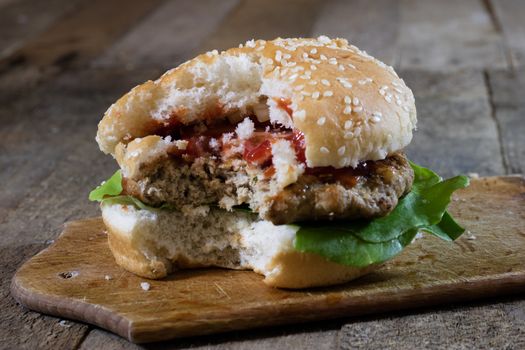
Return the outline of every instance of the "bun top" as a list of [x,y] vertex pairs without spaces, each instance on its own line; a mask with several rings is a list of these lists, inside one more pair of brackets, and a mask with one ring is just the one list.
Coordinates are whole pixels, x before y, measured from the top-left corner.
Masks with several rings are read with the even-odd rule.
[[260,119],[269,118],[272,123],[299,130],[305,135],[307,165],[311,167],[326,166],[340,167],[355,166],[361,161],[382,159],[409,144],[417,121],[413,94],[393,69],[342,39],[330,39],[324,35],[315,39],[309,38],[248,41],[243,45],[219,53],[215,50],[201,55],[167,72],[156,81],[149,81],[134,88],[110,107],[99,124],[97,139],[102,152],[114,154],[116,145],[149,135],[164,134],[183,125],[235,116],[256,115]]

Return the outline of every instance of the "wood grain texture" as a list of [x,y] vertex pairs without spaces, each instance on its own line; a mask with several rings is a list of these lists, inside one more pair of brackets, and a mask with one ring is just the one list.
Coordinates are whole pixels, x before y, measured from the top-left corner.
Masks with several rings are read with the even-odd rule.
[[12,297],[9,292],[10,281],[16,270],[23,262],[45,247],[44,243],[19,246],[10,246],[0,247],[0,349],[73,349],[79,345],[88,331],[88,326],[81,324],[63,320],[36,313],[21,307]]
[[482,72],[473,70],[451,73],[424,72],[416,70],[400,71],[400,76],[404,78],[415,94],[418,119],[418,128],[414,135],[413,142],[406,148],[409,158],[432,169],[441,175],[448,177],[463,173],[475,172],[485,176],[505,173],[504,169],[498,135],[497,125],[492,117],[489,95],[484,76]]
[[[79,1],[61,0],[40,1],[28,0],[20,0],[5,4],[1,4],[0,13],[0,44],[0,58],[7,57],[22,46],[27,40],[36,35],[50,25],[58,18],[78,5]],[[11,62],[16,65],[16,60]]]
[[513,71],[491,70],[487,74],[491,90],[491,100],[494,111],[494,117],[498,125],[498,130],[505,163],[509,173],[523,173],[525,169],[525,101],[523,98],[523,92],[525,89],[525,68],[523,67]]
[[433,70],[446,70],[465,68],[504,67],[508,65],[501,36],[483,5],[482,1],[474,0],[457,1],[453,0],[438,1],[428,0],[400,0],[401,8],[399,43],[399,67],[404,68],[413,68]]
[[[95,64],[106,65],[115,65],[122,64],[127,67],[146,66],[154,65],[158,68],[168,69],[176,66],[186,60],[201,52],[195,52],[203,40],[209,36],[216,29],[219,24],[239,2],[238,0],[224,0],[220,1],[210,0],[195,1],[191,0],[177,0],[167,2],[158,8],[109,49],[106,53],[96,60]],[[213,12],[212,17],[209,12]]]
[[324,5],[316,21],[312,33],[314,37],[322,34],[334,37],[340,37],[348,39],[351,43],[355,45],[388,64],[395,65],[399,27],[399,2],[390,0],[367,1],[363,0],[332,0],[330,1],[324,1]]
[[198,51],[203,52],[214,49],[222,50],[237,46],[241,43],[254,38],[259,39],[273,39],[277,37],[304,37],[310,36],[311,31],[319,10],[323,6],[322,2],[314,0],[243,0],[235,9],[230,12],[228,16],[221,24],[203,43]]
[[179,272],[162,281],[148,281],[152,288],[146,292],[139,287],[143,279],[122,270],[116,266],[109,250],[101,221],[97,218],[69,223],[55,244],[33,258],[18,271],[12,283],[12,292],[21,303],[32,309],[69,318],[84,320],[110,330],[135,342],[143,342],[271,325],[362,314],[432,305],[525,291],[525,233],[523,229],[525,220],[525,180],[521,177],[495,177],[471,181],[471,186],[454,197],[450,210],[470,232],[452,245],[430,237],[422,238],[380,270],[344,286],[297,291],[278,290],[264,286],[259,275],[249,272],[209,269]]
[[388,349],[393,347],[401,349],[525,349],[525,322],[524,303],[519,301],[508,301],[507,303],[479,304],[471,306],[466,313],[464,309],[438,310],[434,309],[427,312],[394,317],[371,318],[352,322],[345,325],[341,330],[340,349]]
[[510,51],[512,62],[514,66],[523,66],[525,63],[525,7],[522,0],[491,0],[495,14],[497,17],[501,26],[505,39],[505,43]]

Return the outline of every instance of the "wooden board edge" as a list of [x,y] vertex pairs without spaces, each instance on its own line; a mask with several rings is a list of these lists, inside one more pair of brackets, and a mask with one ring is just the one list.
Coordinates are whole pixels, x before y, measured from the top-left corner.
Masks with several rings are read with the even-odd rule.
[[[375,314],[382,315],[395,311],[423,309],[440,305],[452,306],[464,302],[479,301],[498,296],[511,296],[525,292],[525,274],[508,273],[502,277],[490,278],[470,283],[462,289],[458,289],[457,285],[440,285],[441,292],[439,296],[432,293],[433,288],[422,288],[419,295],[415,297],[408,290],[399,292],[396,299],[393,303],[390,294],[385,292],[384,297],[389,299],[382,303],[377,303],[377,298],[371,299],[367,297],[346,299],[342,298],[337,301],[325,300],[325,302],[314,297],[308,304],[302,303],[284,304],[273,316],[269,315],[265,306],[255,307],[249,307],[237,311],[235,321],[225,322],[217,328],[208,328],[205,323],[200,324],[187,319],[189,325],[186,329],[180,326],[173,328],[168,327],[160,336],[157,330],[152,333],[136,331],[142,327],[137,323],[130,324],[128,340],[134,343],[147,343],[179,338],[270,327],[316,321],[349,318]],[[199,318],[207,321],[215,319],[215,326],[224,318],[220,315],[201,313]]]
[[[130,328],[130,321],[122,316],[113,313],[102,307],[93,308],[93,305],[79,301],[70,299],[64,299],[59,297],[48,295],[44,296],[24,286],[18,279],[18,271],[11,281],[10,290],[12,296],[24,307],[31,310],[60,318],[64,318],[92,324],[117,334],[131,341]],[[92,315],[88,323],[85,316],[86,313],[91,313]]]

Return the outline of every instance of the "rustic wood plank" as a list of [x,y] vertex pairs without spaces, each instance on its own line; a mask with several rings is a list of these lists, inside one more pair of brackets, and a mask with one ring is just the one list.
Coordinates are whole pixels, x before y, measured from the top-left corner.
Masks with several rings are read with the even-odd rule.
[[[72,13],[55,22],[38,36],[29,41],[12,55],[8,60],[21,60],[23,65],[29,65],[44,67],[69,64],[74,61],[78,62],[85,61],[93,57],[105,49],[134,23],[160,4],[161,0],[145,1],[131,0],[93,0],[84,2]],[[101,14],[112,20],[101,21]]]
[[436,73],[417,71],[402,71],[400,75],[404,77],[416,96],[416,104],[418,115],[418,129],[415,133],[413,141],[407,148],[408,157],[416,162],[429,167],[444,176],[452,176],[461,173],[475,172],[481,175],[492,175],[505,173],[496,124],[491,115],[491,108],[483,73],[479,71],[465,71],[454,73]]
[[[67,321],[30,311],[20,306],[11,296],[9,290],[11,279],[16,269],[27,259],[46,246],[42,244],[32,244],[21,246],[10,246],[0,247],[0,311],[0,348],[5,349],[73,349],[82,341],[88,330],[88,326]],[[4,237],[7,233],[0,231]]]
[[97,329],[92,330],[81,345],[80,350],[95,349],[99,350],[126,349],[149,349],[153,350],[188,349],[251,349],[255,350],[276,349],[287,349],[324,350],[335,349],[337,344],[340,322],[336,321],[327,321],[312,324],[285,326],[240,332],[232,332],[220,335],[203,336],[156,343],[137,345],[129,342],[125,339],[103,330]]
[[59,17],[72,9],[77,5],[79,1],[57,0],[44,1],[24,0],[0,3],[0,34],[0,59],[8,56],[23,45],[24,42],[36,34],[43,30]]
[[[25,45],[8,56],[0,60],[0,89],[3,93],[0,97],[0,104],[23,96],[26,92],[39,83],[73,65],[82,65],[88,62],[106,49],[133,24],[160,4],[162,0],[145,1],[135,0],[130,1],[122,0],[98,0],[94,1],[82,0],[81,4],[70,13],[63,16],[38,35],[27,41]],[[112,20],[101,20],[101,14],[108,18]]]
[[525,3],[520,0],[491,0],[492,6],[501,26],[505,38],[505,42],[509,49],[512,58],[512,62],[515,66],[524,65],[525,61]]
[[229,12],[238,4],[239,0],[228,0],[224,1],[204,0],[199,1],[187,0],[168,1],[156,10],[107,51],[96,63],[104,65],[124,64],[129,67],[153,65],[167,69],[173,67],[190,58],[196,54],[195,50],[207,36],[211,33]]
[[213,49],[223,50],[231,47],[235,47],[244,42],[253,38],[258,39],[273,39],[277,37],[301,37],[310,36],[311,30],[319,10],[322,6],[322,2],[314,0],[291,0],[287,1],[277,0],[245,0],[232,11],[218,28],[201,46],[199,51],[207,51]]
[[149,280],[150,290],[144,291],[140,285],[145,279],[122,270],[115,262],[109,248],[101,218],[69,222],[57,242],[22,266],[13,279],[12,292],[22,304],[42,312],[85,321],[110,330],[135,342],[146,342],[265,326],[358,315],[457,302],[525,291],[525,246],[523,224],[525,217],[525,198],[516,194],[525,192],[525,179],[521,177],[491,177],[472,180],[470,186],[454,195],[450,211],[470,232],[453,243],[445,242],[429,235],[417,240],[397,257],[378,270],[351,283],[336,287],[295,291],[270,288],[261,283],[261,276],[249,271],[235,271],[223,269],[207,269],[178,271],[169,278],[161,280]]
[[313,29],[313,35],[316,36],[323,34],[333,37],[340,37],[348,39],[351,43],[366,51],[372,55],[391,65],[395,63],[395,52],[397,44],[399,27],[399,6],[398,1],[386,0],[373,1],[359,0],[332,0],[330,1],[325,1],[322,9]]
[[0,164],[6,171],[0,172],[0,181],[6,185],[0,187],[0,232],[7,232],[0,241],[0,245],[31,243],[54,238],[62,224],[72,217],[78,218],[98,214],[98,207],[86,200],[88,191],[113,172],[117,164],[99,151],[94,138],[98,122],[106,108],[116,99],[137,83],[160,74],[157,70],[135,70],[131,75],[126,69],[109,69],[73,71],[42,85],[12,106],[0,112]]
[[489,71],[488,76],[491,89],[492,104],[494,109],[494,116],[498,124],[498,128],[500,139],[503,148],[504,160],[509,173],[521,173],[525,172],[525,102],[523,98],[523,91],[525,91],[525,66],[515,71],[499,71],[495,70]]
[[431,349],[520,349],[525,348],[525,318],[523,314],[525,307],[525,300],[517,300],[487,305],[478,305],[447,310],[433,310],[425,313],[367,319],[349,323],[342,328],[340,349],[384,349],[394,347],[400,349],[416,349],[420,348]]
[[475,0],[456,1],[452,0],[439,1],[427,0],[401,0],[399,46],[400,68],[417,68],[435,70],[464,68],[469,67],[506,67],[508,63],[506,58],[501,36],[483,5],[481,1]]

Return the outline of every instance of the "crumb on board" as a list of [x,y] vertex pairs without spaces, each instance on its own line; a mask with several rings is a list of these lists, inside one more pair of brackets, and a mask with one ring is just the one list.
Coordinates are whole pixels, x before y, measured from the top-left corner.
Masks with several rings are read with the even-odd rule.
[[67,328],[71,327],[71,324],[67,323],[67,321],[65,320],[60,320],[59,323],[60,326]]
[[109,280],[107,281],[112,280],[112,276],[108,275],[105,275],[105,278],[104,276],[105,280]]
[[477,179],[479,178],[479,174],[474,172],[471,172],[467,174],[469,178],[473,179]]
[[141,288],[145,291],[148,291],[150,288],[151,287],[149,283],[147,282],[141,282],[140,284]]

